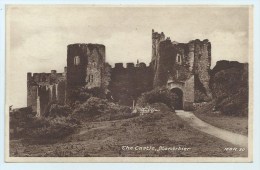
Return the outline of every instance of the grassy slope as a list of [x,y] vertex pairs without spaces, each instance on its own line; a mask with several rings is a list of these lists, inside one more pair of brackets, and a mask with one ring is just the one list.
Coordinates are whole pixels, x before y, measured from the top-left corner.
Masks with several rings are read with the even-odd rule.
[[[180,156],[187,157],[234,157],[247,156],[247,152],[224,151],[224,147],[234,147],[234,146],[226,142],[193,129],[187,125],[174,113],[166,109],[161,108],[161,112],[156,112],[152,114],[121,120],[111,121],[89,122],[84,124],[79,132],[69,137],[60,143],[44,145],[27,145],[23,144],[19,141],[11,141],[11,145],[10,149],[17,148],[10,151],[11,156],[69,156],[73,157],[80,156],[98,156],[96,157],[104,156],[108,157],[129,156],[145,157],[149,156],[180,157]],[[124,151],[120,148],[123,146],[148,146],[187,147],[192,149],[189,151]]]
[[242,134],[247,136],[248,134],[248,117],[244,116],[227,116],[218,112],[213,112],[212,110],[214,106],[214,104],[215,103],[211,102],[199,109],[194,112],[195,115],[202,120],[214,126],[231,131],[235,133]]

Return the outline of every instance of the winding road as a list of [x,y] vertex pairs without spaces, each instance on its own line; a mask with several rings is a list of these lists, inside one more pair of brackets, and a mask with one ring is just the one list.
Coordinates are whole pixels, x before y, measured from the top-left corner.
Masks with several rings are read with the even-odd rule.
[[247,148],[248,146],[248,137],[243,135],[238,134],[225,130],[218,128],[207,123],[203,121],[198,118],[191,112],[180,110],[176,110],[176,114],[182,119],[187,122],[190,126],[198,130],[208,134],[216,137],[233,144],[238,146]]

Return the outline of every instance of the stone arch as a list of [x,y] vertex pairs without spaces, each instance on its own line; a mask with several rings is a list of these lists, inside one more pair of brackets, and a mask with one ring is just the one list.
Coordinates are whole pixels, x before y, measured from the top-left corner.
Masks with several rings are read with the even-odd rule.
[[170,91],[176,95],[175,98],[176,100],[174,102],[174,108],[177,110],[182,110],[183,108],[183,91],[179,88],[172,88]]

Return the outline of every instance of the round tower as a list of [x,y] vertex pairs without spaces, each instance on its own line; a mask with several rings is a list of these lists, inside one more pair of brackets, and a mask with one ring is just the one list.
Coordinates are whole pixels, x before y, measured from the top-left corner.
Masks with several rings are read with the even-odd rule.
[[100,44],[71,44],[67,46],[67,83],[68,87],[74,87],[85,86],[96,87],[101,86],[101,81],[102,77],[101,74],[105,60],[105,46]]

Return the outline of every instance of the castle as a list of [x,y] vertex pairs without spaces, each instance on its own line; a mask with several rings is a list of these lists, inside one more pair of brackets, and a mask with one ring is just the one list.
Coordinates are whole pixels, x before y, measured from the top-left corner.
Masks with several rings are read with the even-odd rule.
[[137,64],[131,63],[127,63],[125,68],[122,63],[116,63],[115,67],[111,67],[106,61],[105,46],[100,44],[72,44],[67,46],[67,67],[65,67],[63,73],[58,73],[54,70],[49,73],[27,73],[27,106],[31,106],[33,111],[37,113],[37,116],[41,116],[46,111],[47,107],[50,103],[67,104],[71,99],[71,91],[76,88],[83,87],[90,89],[95,88],[100,88],[107,89],[111,94],[114,100],[123,104],[129,105],[134,100],[143,93],[151,90],[157,87],[166,86],[180,97],[176,109],[192,110],[195,103],[211,100],[212,96],[209,87],[209,81],[210,77],[209,73],[211,62],[211,43],[207,40],[193,40],[187,43],[179,43],[166,38],[163,32],[159,33],[152,30],[152,57],[149,67],[144,63],[137,61]]

